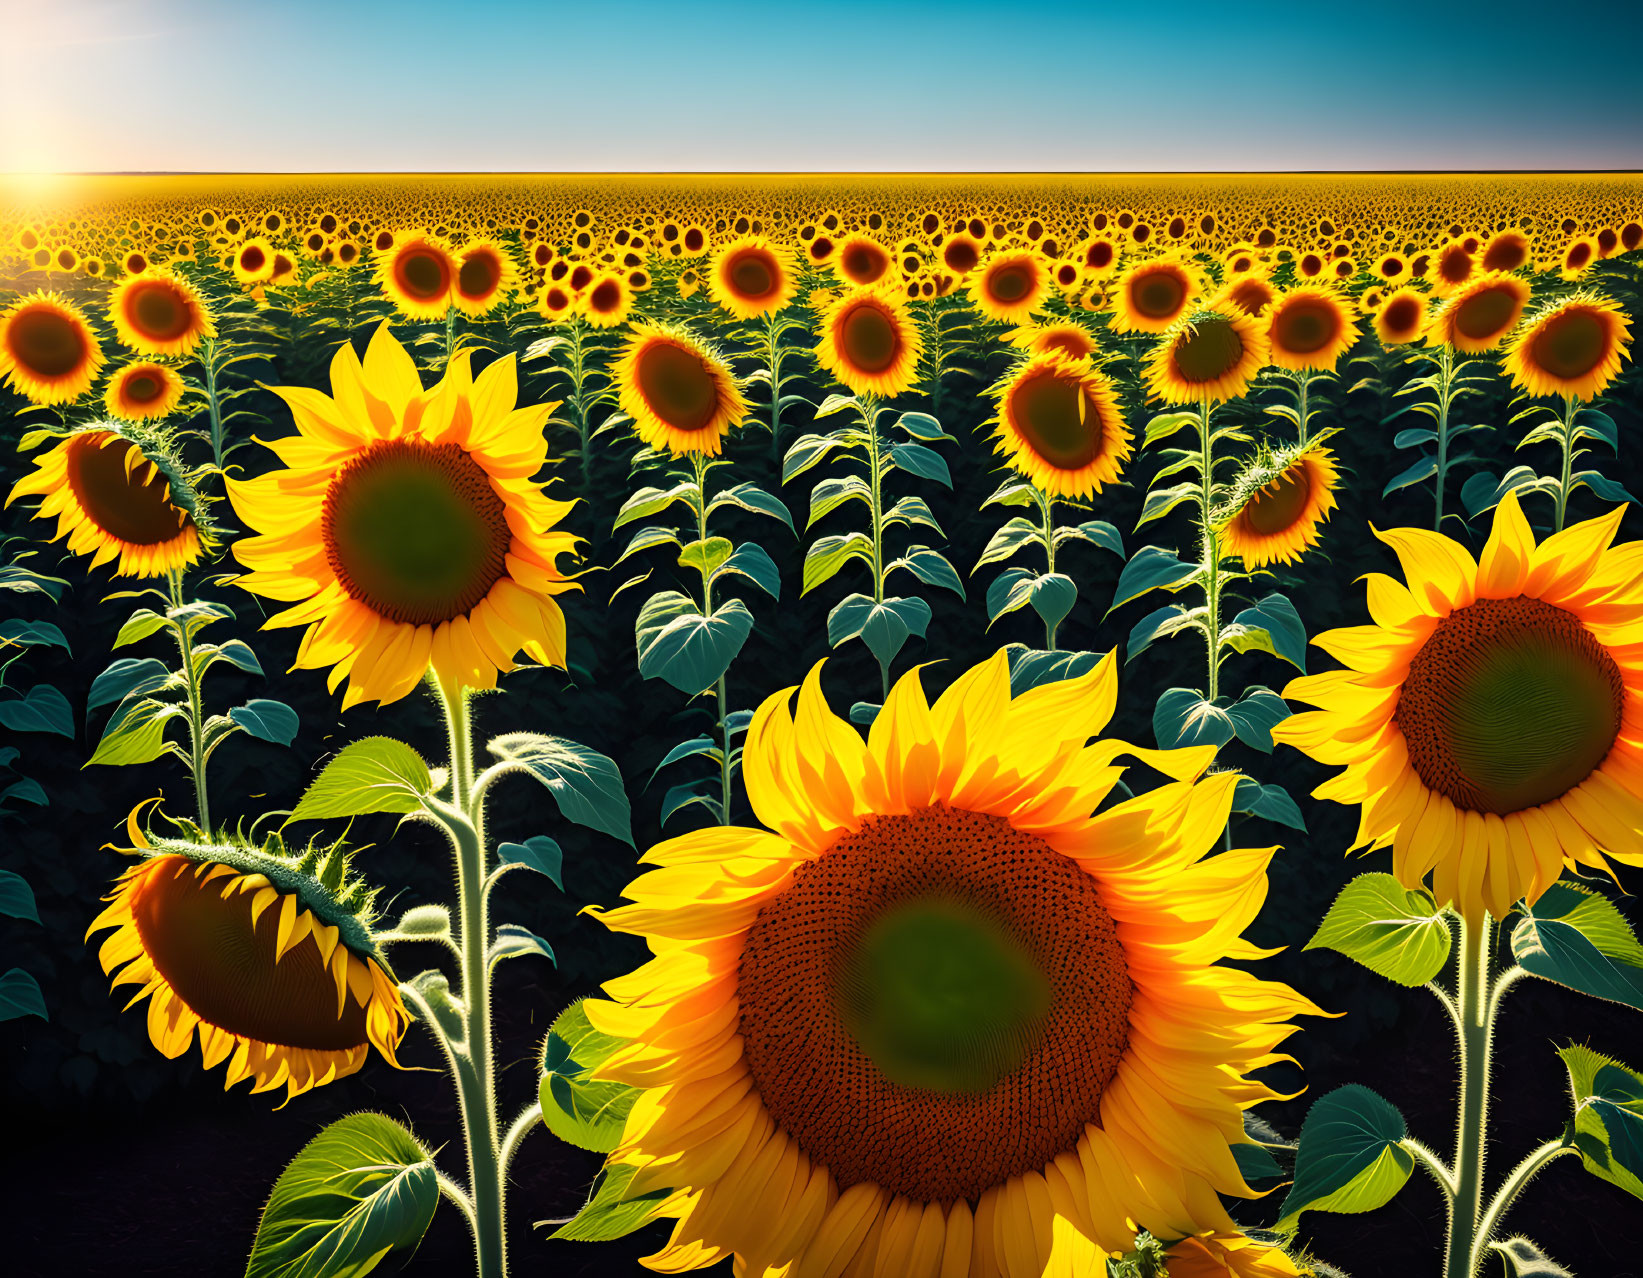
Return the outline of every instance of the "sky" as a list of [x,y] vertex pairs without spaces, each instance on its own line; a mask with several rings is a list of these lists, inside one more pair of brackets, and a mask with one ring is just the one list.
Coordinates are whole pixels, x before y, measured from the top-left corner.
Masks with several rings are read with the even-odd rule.
[[605,2],[582,6],[509,0],[0,0],[0,172],[161,171],[327,172],[404,171],[1254,171],[1432,169],[1643,169],[1643,4],[1581,2],[1304,4],[1185,0],[1115,5],[1057,0],[837,0],[833,4]]

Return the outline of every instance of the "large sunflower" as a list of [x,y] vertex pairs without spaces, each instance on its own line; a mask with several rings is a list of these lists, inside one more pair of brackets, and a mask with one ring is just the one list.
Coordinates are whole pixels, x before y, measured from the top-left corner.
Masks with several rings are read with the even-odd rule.
[[817,348],[818,363],[855,394],[889,399],[912,387],[923,350],[922,340],[900,296],[871,288],[859,288],[848,291],[829,302],[820,320],[821,340]]
[[1334,495],[1340,477],[1330,451],[1316,443],[1294,445],[1260,460],[1245,471],[1219,523],[1222,550],[1226,555],[1241,557],[1247,571],[1273,563],[1294,563],[1319,540],[1319,528],[1336,506]]
[[458,268],[446,240],[421,231],[411,231],[395,235],[391,247],[376,258],[375,267],[377,281],[384,294],[407,319],[424,321],[443,318],[452,304]]
[[191,354],[201,341],[216,336],[215,323],[200,292],[188,281],[167,271],[148,269],[123,279],[110,296],[109,313],[120,342],[141,354],[178,356]]
[[86,932],[115,928],[98,953],[105,974],[120,968],[112,983],[141,986],[126,1008],[149,996],[148,1030],[154,1046],[170,1059],[184,1054],[197,1032],[205,1068],[227,1061],[225,1089],[250,1077],[253,1094],[285,1085],[288,1099],[361,1069],[372,1045],[397,1068],[396,1049],[410,1021],[394,979],[369,930],[371,892],[358,880],[348,880],[346,853],[311,846],[301,855],[287,855],[276,837],[260,848],[210,837],[189,823],[181,823],[182,839],[151,839],[140,826],[136,809],[127,821],[132,854],[142,858],[121,875],[106,907]]
[[72,554],[92,556],[91,568],[114,559],[116,576],[161,577],[194,564],[215,541],[204,500],[162,431],[136,425],[122,426],[109,421],[63,433],[58,444],[34,458],[36,469],[17,482],[6,499],[7,505],[24,495],[43,496],[34,518],[58,518],[54,540],[65,538]]
[[131,421],[145,421],[162,419],[171,413],[180,402],[185,389],[182,380],[173,368],[151,361],[135,361],[120,368],[110,379],[104,398],[105,408],[111,417]]
[[1152,394],[1174,403],[1222,402],[1242,396],[1268,359],[1268,345],[1261,324],[1234,303],[1217,302],[1176,322],[1157,345],[1146,367],[1146,382]]
[[456,273],[451,298],[456,307],[469,316],[482,317],[507,298],[517,285],[518,272],[511,255],[505,246],[495,240],[481,239],[467,244],[455,253]]
[[651,323],[637,325],[610,374],[619,390],[620,407],[633,419],[638,437],[653,448],[678,456],[689,452],[719,456],[725,434],[745,417],[749,408],[724,360],[686,331]]
[[47,406],[72,403],[89,389],[104,361],[100,343],[79,309],[59,293],[37,290],[18,300],[0,316],[0,372],[13,389],[38,405]]
[[1352,346],[1358,335],[1350,301],[1330,287],[1309,285],[1294,288],[1281,294],[1266,312],[1271,364],[1277,367],[1294,370],[1332,371],[1343,354]]
[[992,254],[967,283],[970,301],[983,316],[1004,323],[1020,324],[1029,320],[1033,312],[1041,308],[1049,297],[1051,281],[1045,262],[1037,252],[1029,249],[1015,249]]
[[1314,796],[1363,805],[1355,848],[1393,846],[1393,872],[1410,888],[1432,875],[1434,895],[1475,920],[1485,910],[1501,919],[1521,896],[1533,901],[1557,878],[1564,864],[1606,869],[1604,855],[1643,865],[1643,732],[1635,718],[1643,683],[1638,644],[1643,631],[1643,542],[1609,548],[1624,508],[1556,533],[1537,546],[1514,491],[1500,504],[1481,561],[1448,537],[1415,528],[1379,533],[1403,563],[1407,588],[1379,573],[1367,577],[1371,625],[1329,631],[1313,640],[1348,668],[1293,680],[1283,695],[1319,707],[1278,724],[1273,736],[1345,771],[1316,789]]
[[633,291],[627,277],[611,270],[597,274],[577,296],[577,310],[595,328],[615,328],[626,322],[632,310],[634,299]]
[[[1298,992],[1217,963],[1261,954],[1238,937],[1263,902],[1270,848],[1206,857],[1227,822],[1237,773],[1202,776],[1214,750],[1151,751],[1099,739],[1117,698],[1112,655],[1086,674],[1014,697],[1003,652],[966,673],[931,707],[913,671],[894,687],[866,742],[826,706],[814,668],[790,711],[791,690],[767,699],[751,723],[744,763],[749,802],[768,829],[717,827],[663,842],[643,858],[658,867],[627,887],[632,903],[602,915],[608,927],[646,937],[656,959],[604,987],[615,1001],[583,1004],[596,1029],[632,1041],[597,1069],[600,1077],[642,1087],[612,1161],[635,1169],[628,1193],[673,1189],[662,1211],[678,1220],[667,1248],[646,1263],[668,1272],[701,1267],[735,1253],[737,1273],[963,1274],[981,1278],[1043,1273],[1057,1215],[1108,1253],[1130,1250],[1138,1226],[1163,1237],[1236,1233],[1216,1194],[1249,1195],[1230,1148],[1243,1140],[1242,1110],[1275,1094],[1245,1074],[1275,1060],[1291,1015],[1317,1012]],[[1173,781],[1091,816],[1120,780],[1119,755],[1142,758]]]
[[348,678],[344,709],[365,699],[387,703],[406,695],[430,666],[443,684],[489,689],[521,650],[545,665],[565,663],[565,622],[553,596],[573,587],[556,563],[578,540],[555,526],[574,504],[547,499],[534,479],[547,460],[543,426],[557,403],[517,409],[516,362],[512,355],[494,361],[475,380],[466,355],[459,351],[440,382],[424,391],[411,356],[383,324],[373,336],[362,364],[348,344],[340,347],[331,364],[332,396],[301,387],[274,388],[292,410],[299,434],[269,444],[286,468],[246,481],[226,481],[239,518],[261,534],[235,542],[234,553],[249,571],[237,580],[248,590],[295,605],[271,617],[265,626],[308,625],[295,663],[298,668],[331,667],[330,688]]
[[738,319],[752,319],[779,311],[791,300],[798,288],[791,254],[758,236],[748,236],[729,243],[714,256],[707,277],[708,292],[714,301]]
[[868,235],[858,233],[845,237],[832,260],[832,265],[842,284],[860,286],[879,284],[893,285],[898,282],[894,259],[889,249]]
[[1460,352],[1477,353],[1496,348],[1519,322],[1530,296],[1530,286],[1517,276],[1495,272],[1478,276],[1449,294],[1428,319],[1426,338],[1428,345],[1447,345]]
[[1117,478],[1132,449],[1112,381],[1087,359],[1076,358],[1059,349],[1049,349],[1026,358],[987,392],[998,400],[998,412],[989,422],[995,427],[995,446],[1010,466],[1030,478],[1042,491],[1055,496],[1086,499]]
[[1374,329],[1383,346],[1406,344],[1414,341],[1424,333],[1427,317],[1427,302],[1425,294],[1410,286],[1404,286],[1393,292],[1375,312],[1373,320]]
[[1614,380],[1627,353],[1631,322],[1616,301],[1598,294],[1582,292],[1541,309],[1509,343],[1503,365],[1514,385],[1532,395],[1565,395],[1587,400],[1601,394]]
[[1140,262],[1124,272],[1114,293],[1114,314],[1112,325],[1114,331],[1163,332],[1184,315],[1201,288],[1197,274],[1174,257]]

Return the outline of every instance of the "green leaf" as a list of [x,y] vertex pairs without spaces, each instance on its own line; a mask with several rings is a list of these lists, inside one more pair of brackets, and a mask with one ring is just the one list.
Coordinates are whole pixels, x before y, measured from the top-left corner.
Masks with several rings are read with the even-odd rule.
[[1285,1233],[1293,1228],[1301,1212],[1311,1209],[1343,1213],[1369,1212],[1385,1204],[1403,1187],[1413,1168],[1414,1158],[1400,1143],[1408,1133],[1400,1111],[1368,1087],[1352,1084],[1334,1090],[1314,1103],[1302,1127],[1296,1158],[1294,1181],[1284,1201],[1276,1227]]
[[628,523],[655,515],[680,501],[689,500],[696,492],[696,484],[692,481],[684,481],[669,489],[650,487],[641,488],[625,501],[618,511],[612,526],[612,532]]
[[488,743],[487,749],[500,759],[524,767],[552,793],[564,818],[607,834],[633,846],[630,809],[619,770],[613,760],[588,747],[563,738],[521,732],[501,735]]
[[1170,688],[1157,700],[1152,721],[1157,745],[1163,749],[1210,744],[1220,749],[1236,735],[1236,728],[1227,711],[1207,701],[1195,690],[1183,688]]
[[827,627],[829,645],[835,648],[852,638],[859,636],[882,666],[888,668],[910,635],[925,636],[931,613],[928,603],[919,598],[891,598],[877,602],[859,593],[848,596],[829,612]]
[[295,738],[300,722],[296,712],[283,702],[258,698],[228,710],[228,718],[251,736],[283,746],[289,746]]
[[915,411],[903,413],[897,421],[897,426],[914,438],[930,441],[946,441],[954,438],[943,430],[938,420],[929,414]]
[[120,703],[106,726],[96,750],[84,766],[100,765],[121,766],[151,762],[166,750],[165,729],[169,720],[186,715],[181,707],[142,697],[129,697]]
[[1437,461],[1435,455],[1424,454],[1387,482],[1382,493],[1383,498],[1398,490],[1420,483],[1435,476],[1437,469]]
[[227,660],[241,670],[260,676],[264,673],[254,652],[243,640],[234,639],[221,644],[197,645],[190,656],[198,679],[218,660]]
[[733,552],[733,543],[722,537],[711,537],[704,540],[693,541],[682,548],[678,560],[679,566],[694,569],[707,578],[717,571]]
[[581,1000],[572,1004],[555,1019],[543,1046],[539,1092],[544,1124],[560,1138],[581,1148],[608,1154],[619,1143],[626,1118],[641,1090],[625,1084],[592,1079],[591,1073],[617,1051],[627,1045],[625,1041],[596,1031],[588,1020]]
[[733,506],[777,519],[794,532],[794,527],[789,510],[781,500],[751,482],[744,482],[726,489],[715,496],[709,503],[707,509],[708,514],[725,506]]
[[392,737],[374,736],[344,746],[327,764],[301,797],[290,817],[291,821],[340,817],[379,812],[406,814],[417,810],[434,785],[427,764],[410,746]]
[[839,446],[842,441],[833,434],[807,434],[794,441],[784,456],[782,468],[782,483],[786,483],[823,460],[834,448]]
[[1526,1237],[1518,1236],[1502,1241],[1489,1241],[1488,1247],[1501,1255],[1506,1271],[1506,1278],[1574,1278],[1573,1274],[1550,1258],[1533,1242]]
[[1249,746],[1270,754],[1274,747],[1270,729],[1292,715],[1291,709],[1278,695],[1263,687],[1250,687],[1244,692],[1237,702],[1227,708],[1226,712],[1239,739]]
[[[669,1190],[655,1190],[629,1199],[623,1196],[637,1169],[629,1165],[607,1165],[601,1172],[589,1200],[576,1216],[556,1229],[549,1238],[575,1241],[610,1241],[627,1235],[649,1223],[662,1200],[669,1196]],[[559,1223],[552,1221],[540,1221],[538,1225]]]
[[1179,604],[1169,604],[1149,613],[1132,627],[1126,646],[1126,662],[1137,656],[1155,641],[1189,629],[1207,631],[1208,608],[1202,605],[1192,608]]
[[966,598],[965,590],[956,571],[947,559],[936,550],[922,545],[909,546],[904,555],[891,562],[887,567],[886,574],[897,568],[905,568],[925,584],[947,589],[957,594],[961,600]]
[[951,490],[952,482],[947,463],[940,454],[921,444],[900,444],[892,447],[889,460],[893,466],[921,478],[935,480]]
[[87,711],[118,702],[135,695],[147,695],[165,687],[172,681],[173,673],[165,664],[154,658],[122,658],[114,661],[93,680],[87,699]]
[[986,598],[989,626],[1001,616],[1031,604],[1047,627],[1054,629],[1064,620],[1076,602],[1077,588],[1071,577],[1058,573],[1035,574],[1021,567],[1005,570],[989,587]]
[[516,864],[522,865],[548,877],[563,892],[562,872],[563,854],[558,842],[546,836],[533,836],[522,843],[504,842],[497,848],[498,859],[505,865]]
[[196,601],[168,611],[167,616],[169,620],[180,624],[183,628],[186,643],[192,648],[196,636],[207,626],[219,620],[232,620],[235,616],[233,610],[224,604],[201,601]]
[[1389,873],[1365,873],[1354,878],[1342,890],[1305,948],[1330,948],[1350,958],[1383,977],[1408,987],[1420,986],[1434,979],[1447,964],[1452,944],[1451,932],[1430,894],[1423,890],[1406,888]]
[[693,601],[679,592],[667,591],[651,597],[639,612],[635,628],[639,672],[645,678],[661,678],[683,693],[694,695],[714,686],[737,656],[753,627],[753,617],[741,600],[727,600],[709,616],[703,615]]
[[34,977],[19,967],[13,967],[0,976],[0,1021],[13,1019],[27,1015],[34,1015],[49,1021],[49,1017],[42,993]]
[[0,915],[27,920],[38,924],[40,921],[32,888],[22,876],[12,871],[0,869]]
[[21,646],[31,646],[46,645],[62,647],[65,651],[70,651],[70,645],[59,627],[50,622],[15,619],[0,623],[0,647],[10,644]]
[[898,523],[909,525],[917,524],[927,526],[935,530],[938,535],[944,535],[938,522],[924,499],[915,495],[901,497],[881,518],[881,526],[887,528]]
[[116,648],[137,642],[157,632],[168,624],[166,617],[145,608],[134,611],[122,626],[116,637],[112,646]]
[[496,930],[496,935],[488,950],[487,961],[492,966],[502,959],[532,955],[541,955],[556,963],[555,957],[551,947],[544,939],[523,926],[514,924],[501,924]]
[[359,1112],[332,1123],[304,1147],[277,1180],[261,1217],[245,1278],[361,1278],[391,1253],[413,1254],[433,1216],[440,1194],[433,1160],[405,1127],[383,1115]]
[[986,564],[1008,560],[1024,546],[1041,543],[1041,527],[1025,518],[1018,516],[1011,519],[994,533],[971,572],[975,571]]
[[870,565],[873,561],[873,544],[866,534],[858,531],[846,534],[821,537],[808,551],[804,560],[801,595],[831,579],[850,560],[859,560]]
[[1222,643],[1240,652],[1259,650],[1273,654],[1295,666],[1304,673],[1306,669],[1307,634],[1302,620],[1289,599],[1280,593],[1272,593],[1234,616],[1232,626],[1223,631]]
[[1054,531],[1054,542],[1058,547],[1066,541],[1074,539],[1087,541],[1113,553],[1122,561],[1126,557],[1122,536],[1114,525],[1106,521],[1095,520],[1059,528]]
[[769,554],[757,543],[748,542],[739,547],[720,567],[720,574],[735,574],[745,577],[779,602],[781,587],[779,570]]
[[1558,1051],[1568,1069],[1574,1106],[1574,1144],[1587,1171],[1643,1199],[1643,1077],[1611,1058],[1576,1043]]
[[1187,481],[1166,489],[1153,490],[1147,494],[1141,514],[1135,525],[1137,529],[1152,521],[1163,517],[1183,502],[1200,498],[1202,491],[1201,485],[1194,481]]
[[1516,908],[1523,916],[1512,932],[1511,943],[1517,962],[1532,974],[1593,996],[1643,1010],[1643,949],[1616,905],[1590,889],[1567,881],[1558,881],[1530,905],[1520,902]]
[[1183,584],[1198,571],[1197,565],[1182,562],[1173,553],[1156,546],[1146,546],[1139,549],[1122,570],[1108,613],[1155,588],[1171,588]]
[[824,479],[812,489],[807,528],[813,527],[820,519],[847,502],[858,501],[869,507],[872,503],[872,492],[864,480],[858,474]]
[[615,562],[619,564],[633,555],[660,545],[671,544],[682,548],[683,544],[675,530],[664,526],[647,526],[636,531],[629,543]]
[[1231,1145],[1231,1150],[1240,1173],[1247,1183],[1253,1184],[1256,1180],[1281,1180],[1284,1175],[1282,1167],[1266,1147],[1257,1143],[1239,1142]]
[[21,697],[0,702],[0,726],[19,732],[48,732],[73,738],[75,733],[71,708],[62,693],[50,685],[41,684],[33,687]]
[[1006,645],[1011,674],[1011,696],[1016,697],[1036,686],[1085,675],[1101,659],[1097,653],[1082,651],[1055,651],[1033,650],[1020,643]]
[[1275,784],[1262,784],[1244,775],[1236,782],[1232,811],[1264,819],[1304,832],[1307,828],[1299,807],[1283,786]]
[[1169,437],[1188,427],[1197,427],[1201,420],[1198,413],[1187,411],[1173,411],[1157,415],[1148,422],[1144,435],[1143,448],[1149,447],[1161,440]]

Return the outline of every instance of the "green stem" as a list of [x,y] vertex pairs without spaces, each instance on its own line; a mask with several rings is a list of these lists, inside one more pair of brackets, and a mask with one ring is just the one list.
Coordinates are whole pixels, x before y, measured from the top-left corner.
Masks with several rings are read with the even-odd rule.
[[[730,825],[731,789],[731,748],[727,730],[726,673],[721,673],[716,683],[717,728],[722,754],[720,765],[721,799],[721,824]],[[698,541],[706,542],[708,536],[706,482],[708,459],[704,453],[691,453],[697,490],[694,503],[697,516]],[[710,617],[713,611],[712,596],[713,577],[704,567],[703,578],[703,616]]]
[[[1047,558],[1047,574],[1056,573],[1056,558],[1054,534],[1053,498],[1033,485],[1033,492],[1037,500],[1043,521],[1042,532],[1042,539]],[[1059,625],[1046,623],[1046,651],[1057,651],[1056,633]]]
[[445,369],[449,369],[454,347],[456,308],[452,305],[448,305],[445,321]]
[[1482,1255],[1516,1197],[1529,1182],[1547,1163],[1560,1156],[1576,1152],[1575,1148],[1559,1139],[1546,1142],[1526,1156],[1510,1174],[1497,1192],[1483,1216],[1477,1231],[1477,1254],[1474,1258],[1474,1267],[1481,1262]]
[[1435,513],[1434,530],[1441,532],[1448,461],[1448,429],[1451,400],[1451,388],[1454,372],[1453,352],[1449,346],[1442,346],[1439,354],[1437,438],[1437,467],[1435,475]]
[[[196,671],[185,622],[171,619],[170,626],[180,652],[183,672],[186,680],[190,742],[190,770],[196,794],[198,823],[205,832],[211,830],[203,740],[204,714],[201,682]],[[169,575],[173,611],[183,607],[182,575],[177,571]]]
[[1201,531],[1203,542],[1203,554],[1208,577],[1205,587],[1208,612],[1208,629],[1206,634],[1208,678],[1207,700],[1214,703],[1219,693],[1220,633],[1220,587],[1219,562],[1221,555],[1218,535],[1213,525],[1214,481],[1210,403],[1206,398],[1200,405]]
[[779,330],[777,313],[771,312],[765,318],[766,359],[770,375],[772,456],[779,470],[782,457],[780,443],[781,422],[780,413],[781,351],[778,338]]
[[932,415],[939,420],[941,415],[941,395],[945,353],[942,343],[941,312],[933,301],[928,308],[929,320],[931,361],[934,371],[930,393],[932,408]]
[[584,391],[585,372],[584,361],[585,355],[583,343],[584,321],[578,316],[571,321],[571,359],[572,397],[577,417],[578,449],[583,491],[588,491],[591,486],[591,460],[587,410]]
[[[867,434],[869,452],[872,565],[875,604],[882,604],[884,600],[884,581],[882,531],[882,474],[881,441],[877,431],[875,402],[869,397],[861,397],[860,409]],[[890,669],[887,663],[881,662],[881,705],[888,700],[890,681]]]
[[1562,455],[1561,477],[1556,499],[1555,531],[1563,531],[1565,524],[1574,450],[1574,428],[1579,402],[1577,398],[1571,395],[1565,397],[1565,410],[1561,437]]
[[469,1159],[471,1203],[479,1278],[501,1278],[506,1272],[503,1183],[497,1128],[490,994],[488,901],[483,889],[486,856],[482,806],[473,801],[474,779],[471,721],[466,688],[448,689],[435,683],[448,728],[453,813],[446,823],[456,852],[461,988],[459,996],[464,1016],[464,1044],[453,1052],[455,1080]]
[[208,339],[202,344],[201,357],[205,378],[214,464],[220,469],[224,460],[224,430],[217,381],[217,339]]
[[1479,1257],[1489,1084],[1493,1027],[1490,1008],[1493,920],[1486,912],[1477,924],[1460,919],[1460,944],[1457,960],[1456,1012],[1460,1058],[1460,1097],[1453,1171],[1455,1190],[1450,1209],[1449,1232],[1444,1278],[1474,1278]]
[[1309,437],[1309,387],[1312,374],[1307,370],[1300,370],[1296,376],[1298,391],[1299,442],[1304,447]]

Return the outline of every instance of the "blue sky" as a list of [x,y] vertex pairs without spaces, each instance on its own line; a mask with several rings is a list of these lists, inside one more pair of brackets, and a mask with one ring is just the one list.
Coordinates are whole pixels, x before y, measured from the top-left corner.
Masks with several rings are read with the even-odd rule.
[[1114,6],[1058,0],[880,4],[596,3],[583,7],[502,0],[265,0],[0,0],[0,171],[242,170],[246,171],[1237,170],[1444,168],[1643,168],[1643,4],[1565,3],[1313,5],[1184,0]]

